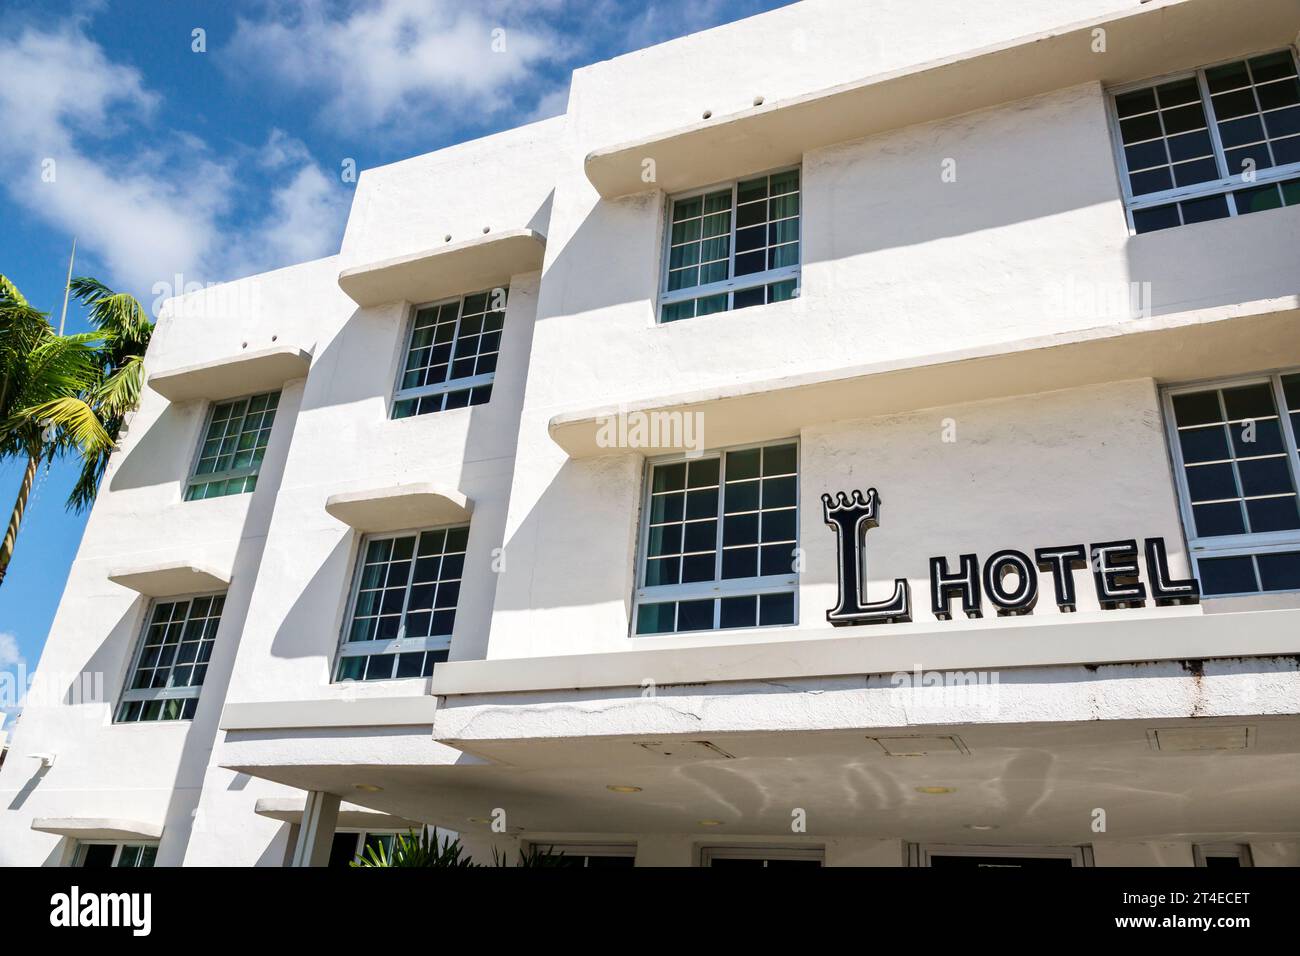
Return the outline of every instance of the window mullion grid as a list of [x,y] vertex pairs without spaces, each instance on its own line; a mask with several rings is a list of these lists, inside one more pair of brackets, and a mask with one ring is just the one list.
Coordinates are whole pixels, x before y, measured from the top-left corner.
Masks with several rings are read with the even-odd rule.
[[1215,112],[1206,74],[1204,69],[1198,69],[1195,74],[1204,109],[1207,126],[1215,156],[1216,165],[1220,172],[1222,178],[1231,180],[1233,173],[1228,167],[1225,148],[1222,143],[1218,126],[1217,113]]
[[[725,451],[718,454],[719,469],[717,502],[715,512],[717,516],[715,547],[715,566],[714,581],[720,596],[713,601],[713,630],[720,630],[721,591],[724,535],[723,525],[725,513],[726,461],[727,455]],[[733,223],[735,218],[733,211]]]
[[[1238,215],[1233,187],[1234,173],[1228,166],[1225,149],[1222,143],[1217,118],[1208,84],[1208,79],[1204,69],[1197,69],[1196,76],[1199,91],[1204,105],[1207,128],[1215,155],[1216,164],[1222,176],[1229,181],[1229,187],[1224,194],[1230,218]],[[1182,217],[1180,205],[1180,223]]]
[[1227,446],[1228,460],[1233,472],[1237,495],[1237,503],[1242,520],[1244,533],[1250,534],[1250,518],[1245,499],[1245,490],[1237,460],[1236,446],[1234,442],[1233,425],[1227,412],[1223,387],[1218,387],[1215,392],[1227,437]]
[[[1290,409],[1282,382],[1282,374],[1270,375],[1270,381],[1278,414],[1282,438],[1287,451],[1291,469],[1292,486],[1297,495],[1297,505],[1300,506],[1300,437],[1295,434]],[[1258,558],[1255,562],[1258,577]],[[1262,592],[1262,576],[1260,582]]]
[[168,668],[165,687],[169,690],[173,688],[181,648],[193,617],[194,609],[194,598],[185,601],[185,611],[181,621],[175,644],[175,650]]
[[[738,221],[738,188],[739,180],[731,184],[731,219],[729,239],[728,281],[736,280],[735,267]],[[734,311],[734,287],[727,292],[727,311]],[[721,484],[718,489],[721,491]]]
[[412,539],[412,553],[405,585],[397,635],[397,642],[399,646],[405,638],[406,620],[409,607],[409,602],[413,585],[414,572],[418,555],[421,533],[417,532]]
[[1248,58],[1244,61],[1246,67],[1248,83],[1260,122],[1264,137],[1263,143],[1272,166],[1277,166],[1272,145],[1273,141],[1268,132],[1265,119],[1265,111],[1259,96],[1259,85],[1254,75],[1254,70]]

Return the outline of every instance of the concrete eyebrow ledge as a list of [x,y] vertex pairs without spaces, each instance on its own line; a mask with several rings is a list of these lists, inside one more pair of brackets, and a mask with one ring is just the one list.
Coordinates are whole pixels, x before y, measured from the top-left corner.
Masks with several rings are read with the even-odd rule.
[[357,530],[366,533],[381,533],[462,523],[469,520],[473,507],[470,499],[456,491],[440,490],[428,483],[414,483],[405,485],[335,494],[326,499],[325,509],[331,516]]
[[310,368],[311,352],[290,346],[280,346],[241,354],[149,375],[148,386],[174,403],[196,400],[219,401],[257,392],[279,389],[287,381],[306,377]]
[[436,697],[422,695],[397,697],[314,699],[295,701],[234,702],[225,704],[218,724],[222,731],[267,731],[301,729],[418,726],[431,726],[437,705]]
[[[757,381],[557,414],[548,423],[549,436],[574,459],[633,452],[648,455],[681,452],[692,434],[707,448],[786,437],[811,424],[853,418],[862,418],[1044,392],[1132,378],[1151,378],[1164,382],[1246,374],[1257,369],[1300,364],[1300,297],[1287,296],[1236,305],[1189,311],[955,351]],[[699,427],[688,428],[687,416],[699,415]]]
[[229,586],[229,575],[207,567],[184,562],[171,562],[110,570],[108,577],[110,581],[149,597],[157,598],[224,590]]
[[[1139,5],[1135,0],[1133,8],[1073,23],[925,63],[752,108],[590,152],[583,165],[588,179],[605,200],[654,189],[674,193],[801,161],[805,152],[889,130],[957,115],[1092,81],[1115,86],[1293,43],[1300,20],[1294,0],[1255,0],[1247,6],[1236,0],[1157,0]],[[1094,29],[1107,32],[1106,53],[1093,53]],[[644,160],[654,159],[656,177],[650,184],[642,180]]]
[[793,629],[778,637],[706,644],[659,638],[635,638],[635,650],[531,658],[446,662],[435,667],[429,692],[440,697],[640,686],[649,678],[659,686],[912,672],[917,666],[934,671],[993,669],[1235,657],[1290,656],[1300,652],[1300,610],[1255,611],[1230,615],[1204,615],[1191,608],[1102,613],[1113,615],[1061,621],[1038,617],[993,625],[960,623],[904,624],[854,628],[848,635],[821,629]]
[[162,834],[164,825],[116,818],[92,818],[69,817],[65,818],[34,818],[31,823],[32,830],[83,840],[158,840]]
[[[363,829],[420,829],[424,824],[394,815],[345,802],[340,805],[336,826]],[[257,800],[253,812],[260,816],[291,824],[299,824],[305,809],[306,798],[292,797],[264,797]]]
[[423,303],[450,296],[507,285],[513,275],[538,271],[542,268],[546,240],[543,234],[529,227],[496,232],[412,254],[347,268],[341,271],[338,278],[339,287],[360,307],[371,307],[392,302]]

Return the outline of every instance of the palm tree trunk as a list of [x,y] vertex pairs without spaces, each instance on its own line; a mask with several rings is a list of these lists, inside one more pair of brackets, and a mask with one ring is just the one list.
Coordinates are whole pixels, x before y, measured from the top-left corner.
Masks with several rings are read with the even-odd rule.
[[2,583],[15,547],[17,537],[36,474],[39,461],[38,457],[29,455],[28,462],[3,542],[0,546],[0,583]]

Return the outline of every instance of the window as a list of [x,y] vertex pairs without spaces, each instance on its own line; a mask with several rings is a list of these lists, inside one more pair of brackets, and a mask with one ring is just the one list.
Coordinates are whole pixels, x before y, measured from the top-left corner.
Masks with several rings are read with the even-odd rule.
[[398,833],[391,831],[336,831],[333,837],[327,868],[347,868],[355,860],[361,857],[369,858],[369,851],[373,849],[377,855],[382,852],[385,856],[390,856]]
[[1184,522],[1202,593],[1207,597],[1300,589],[1300,510],[1297,506],[1296,474],[1300,474],[1296,438],[1300,425],[1300,376],[1299,372],[1261,376],[1210,385],[1180,387],[1165,392],[1166,412]]
[[418,308],[411,322],[404,363],[393,407],[392,418],[399,418],[486,403],[490,399],[500,346],[508,290],[494,289]]
[[219,497],[253,491],[270,436],[279,399],[279,392],[256,395],[214,405],[209,414],[195,469],[185,491],[185,500]]
[[819,868],[823,866],[823,850],[816,848],[729,847],[707,847],[702,852],[702,863],[704,867],[749,868]]
[[651,634],[794,624],[797,581],[795,565],[798,531],[797,442],[733,449],[692,459],[654,462],[649,466],[642,535],[639,587],[636,596],[635,634]]
[[1194,862],[1197,867],[1216,868],[1241,868],[1253,866],[1249,845],[1194,845]]
[[194,715],[218,628],[225,598],[224,594],[155,602],[133,666],[133,677],[119,704],[117,722],[191,719]]
[[800,169],[794,168],[671,199],[669,206],[669,223],[663,285],[660,298],[660,321],[667,322],[794,298],[798,294],[800,253]]
[[1139,234],[1185,224],[1300,204],[1300,89],[1294,53],[1290,48],[1216,66],[1112,94],[1124,192],[1132,229]]
[[373,536],[365,540],[358,569],[354,601],[337,668],[337,681],[372,680],[428,676],[436,663],[448,660],[468,537],[468,526],[386,536]]
[[921,845],[911,844],[908,853],[908,865],[920,867],[996,868],[1083,867],[1095,865],[1091,847],[974,846],[960,845]]
[[93,869],[114,868],[152,868],[155,863],[158,846],[153,843],[115,843],[87,842],[79,845],[74,866]]
[[632,845],[602,845],[551,844],[535,842],[533,848],[550,853],[558,857],[557,866],[568,868],[631,868],[635,866],[636,847]]

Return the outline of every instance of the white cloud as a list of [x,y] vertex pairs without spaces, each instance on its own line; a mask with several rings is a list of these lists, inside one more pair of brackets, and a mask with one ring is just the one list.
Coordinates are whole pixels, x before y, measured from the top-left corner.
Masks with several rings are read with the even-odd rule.
[[[176,131],[162,137],[148,127],[160,101],[134,68],[112,61],[78,23],[47,31],[28,27],[0,52],[0,130],[0,157],[13,172],[4,182],[14,200],[55,229],[78,236],[79,245],[107,269],[106,281],[141,295],[180,272],[188,279],[207,283],[335,252],[351,191],[327,179],[301,142],[276,129],[257,155],[261,172],[254,178],[240,172],[240,154],[217,156],[199,138]],[[256,199],[258,186],[264,189],[266,211],[260,218],[235,220],[250,196]]]
[[0,671],[13,672],[0,677],[0,730],[8,723],[13,723],[8,719],[21,713],[20,700],[25,687],[18,686],[26,679],[26,662],[18,646],[16,637],[12,633],[0,632]]
[[567,54],[570,44],[542,24],[532,21],[530,15],[557,5],[543,0],[467,4],[450,0],[375,0],[336,19],[331,16],[335,8],[322,0],[294,4],[271,2],[259,18],[241,18],[229,48],[240,70],[271,74],[287,88],[326,95],[321,118],[370,128],[437,116],[463,119],[498,111],[520,100],[533,101],[532,69],[540,63],[557,61]]
[[0,632],[0,669],[19,665],[24,663],[24,659],[19,649],[16,636],[8,632]]
[[232,274],[248,274],[258,271],[267,263],[287,264],[305,261],[334,253],[338,249],[340,224],[347,211],[348,194],[339,189],[337,180],[331,181],[314,163],[300,162],[290,181],[272,191],[270,211],[257,229],[252,232],[240,257],[231,261]]

